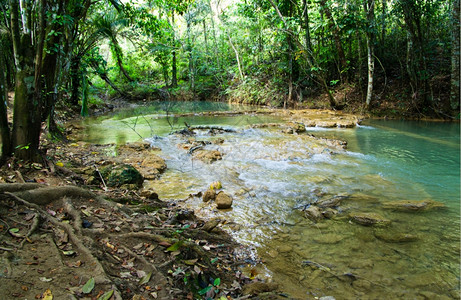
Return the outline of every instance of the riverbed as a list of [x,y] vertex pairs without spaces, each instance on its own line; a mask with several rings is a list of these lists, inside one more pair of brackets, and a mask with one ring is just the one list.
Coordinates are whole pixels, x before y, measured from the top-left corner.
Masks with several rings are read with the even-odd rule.
[[[187,107],[169,104],[132,108],[113,115],[85,120],[82,141],[101,144],[114,143],[121,144],[145,139],[160,150],[159,155],[165,159],[168,167],[160,179],[144,182],[145,189],[154,189],[162,200],[174,200],[205,218],[221,218],[222,228],[230,232],[235,239],[253,250],[254,258],[243,271],[255,276],[278,283],[281,289],[291,297],[302,299],[330,296],[340,299],[459,299],[460,269],[460,151],[459,123],[370,120],[363,121],[352,128],[312,126],[311,122],[303,121],[307,131],[287,131],[284,126],[294,115],[262,111],[249,107],[233,107],[222,104],[189,103]],[[212,203],[204,203],[197,194],[206,190],[212,182],[220,181],[224,191],[234,199],[231,210],[217,210]],[[205,141],[204,149],[222,152],[222,159],[210,163],[196,159],[180,145],[192,141]],[[316,220],[306,217],[306,209],[329,199],[342,199],[333,209],[333,215]],[[412,211],[390,208],[389,203],[403,201],[434,201],[445,206]],[[375,213],[389,222],[384,227],[354,222],[354,214]],[[194,137],[171,133],[188,127],[206,126],[224,129],[212,131],[208,129],[196,130]],[[347,148],[332,142],[323,138],[347,141]]]

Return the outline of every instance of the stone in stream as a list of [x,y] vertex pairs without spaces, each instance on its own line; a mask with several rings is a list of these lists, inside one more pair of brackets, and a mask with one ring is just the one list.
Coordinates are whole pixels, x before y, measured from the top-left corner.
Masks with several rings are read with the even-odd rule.
[[368,226],[386,226],[390,224],[392,222],[388,219],[387,219],[376,213],[351,213],[350,216],[352,220],[353,221],[361,225]]
[[233,201],[232,197],[221,191],[216,196],[216,200],[215,200],[218,209],[226,209],[231,208]]
[[307,218],[311,220],[312,221],[316,222],[324,218],[323,217],[321,210],[316,206],[311,205],[311,206],[304,210],[305,216]]
[[330,219],[334,218],[338,213],[338,211],[332,208],[328,208],[323,211],[322,210],[322,214],[325,218]]
[[203,202],[209,202],[211,200],[215,200],[216,196],[216,193],[214,189],[209,189],[204,193],[202,198]]
[[223,159],[222,158],[222,153],[216,150],[198,150],[193,152],[195,158],[196,158],[208,163],[211,163],[215,161]]
[[374,232],[375,237],[383,241],[390,243],[395,243],[412,242],[418,240],[419,237],[417,235],[410,233],[402,232],[395,230],[385,229],[387,230],[380,229],[376,229]]
[[167,168],[167,166],[164,159],[159,156],[155,154],[148,154],[148,155],[141,163],[139,170],[144,177],[146,179],[150,180],[154,179],[158,179],[161,173],[163,173]]
[[403,211],[424,211],[432,209],[441,208],[445,207],[446,206],[442,203],[429,199],[425,200],[420,200],[422,201],[413,200],[406,200],[387,202],[383,204],[383,208]]
[[326,234],[321,234],[313,238],[314,241],[320,244],[336,244],[340,242],[344,239],[344,237],[338,234],[332,233],[328,233]]

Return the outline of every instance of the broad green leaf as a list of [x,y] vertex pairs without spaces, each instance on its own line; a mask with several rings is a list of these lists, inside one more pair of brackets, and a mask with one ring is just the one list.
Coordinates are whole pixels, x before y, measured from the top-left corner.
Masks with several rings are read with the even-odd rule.
[[207,287],[199,291],[198,292],[199,295],[204,295],[213,288],[211,287],[213,286],[207,286]]
[[139,281],[139,285],[142,285],[148,283],[152,275],[152,272],[149,273],[140,279],[142,280]]
[[87,294],[91,292],[94,288],[95,284],[95,280],[94,278],[90,278],[85,284],[82,288],[83,293]]
[[97,299],[100,300],[109,300],[112,296],[114,292],[112,289],[111,291],[109,291],[105,293],[99,298]]
[[12,228],[9,230],[11,233],[15,233],[19,232],[19,229],[18,228]]
[[215,286],[215,287],[220,285],[221,281],[220,278],[216,278],[214,281],[213,285]]

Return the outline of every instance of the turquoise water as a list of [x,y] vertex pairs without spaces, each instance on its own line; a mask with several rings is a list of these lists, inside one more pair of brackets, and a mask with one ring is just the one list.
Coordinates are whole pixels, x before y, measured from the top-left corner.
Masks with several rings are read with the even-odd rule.
[[[321,137],[334,137],[348,141],[347,150],[338,149],[306,134],[293,135],[283,134],[279,128],[253,129],[248,124],[271,122],[281,122],[280,118],[256,115],[222,116],[204,116],[199,114],[176,119],[173,127],[161,114],[155,114],[151,111],[137,118],[129,114],[122,117],[101,119],[88,122],[83,140],[95,143],[122,143],[157,136],[149,141],[162,150],[161,154],[166,160],[168,169],[158,181],[145,182],[145,187],[155,189],[161,199],[182,200],[183,204],[205,218],[220,217],[228,222],[222,227],[231,233],[236,240],[250,247],[263,262],[250,267],[259,273],[258,277],[276,281],[287,294],[298,299],[311,299],[324,296],[333,296],[337,299],[442,299],[446,298],[459,299],[460,265],[460,128],[458,123],[367,120],[361,126],[351,129],[336,129],[308,128],[308,133]],[[233,128],[237,131],[211,135],[206,130],[198,132],[194,139],[212,141],[220,138],[224,142],[205,146],[210,150],[217,150],[223,153],[223,159],[212,164],[204,163],[192,157],[178,145],[186,142],[187,137],[168,134],[175,129],[182,129],[184,121],[193,126],[212,125]],[[299,207],[338,195],[348,197],[339,205],[337,217],[314,223],[306,218]],[[188,195],[208,189],[209,183],[220,180],[225,191],[234,197],[233,210],[219,212],[211,205]],[[421,212],[402,212],[386,209],[384,203],[403,200],[424,200],[429,199],[443,203],[445,208]],[[393,222],[390,227],[383,228],[361,226],[350,221],[350,214],[363,212],[377,213]],[[408,242],[393,242],[381,237],[401,233],[417,237]]]

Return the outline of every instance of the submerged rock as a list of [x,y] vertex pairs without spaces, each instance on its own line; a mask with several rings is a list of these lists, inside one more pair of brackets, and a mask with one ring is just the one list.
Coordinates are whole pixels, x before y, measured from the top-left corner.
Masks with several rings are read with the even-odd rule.
[[304,210],[305,216],[307,218],[311,220],[312,221],[316,222],[324,218],[323,217],[321,210],[316,206],[311,205],[311,206]]
[[208,163],[211,163],[215,161],[223,159],[222,158],[222,153],[217,150],[198,150],[193,153],[195,158],[196,158]]
[[390,243],[395,243],[412,242],[418,240],[419,238],[417,235],[409,233],[401,232],[393,230],[388,230],[378,229],[374,231],[374,233],[375,237],[383,241]]
[[388,219],[387,219],[376,213],[351,213],[350,216],[352,220],[353,221],[361,225],[368,226],[386,226],[390,224],[392,222]]
[[243,294],[246,295],[256,295],[267,292],[271,292],[277,289],[279,287],[274,283],[268,283],[260,282],[256,281],[258,282],[253,282],[246,284],[243,288]]
[[338,234],[330,233],[326,234],[322,234],[313,238],[314,241],[321,244],[336,244],[343,240],[344,238],[344,237]]
[[233,201],[232,197],[221,191],[216,196],[216,200],[215,200],[218,209],[226,209],[231,208]]
[[405,211],[423,211],[432,209],[445,207],[446,206],[442,203],[433,200],[427,199],[429,200],[423,200],[419,201],[415,200],[403,200],[399,201],[387,202],[383,204],[384,208],[389,209]]

